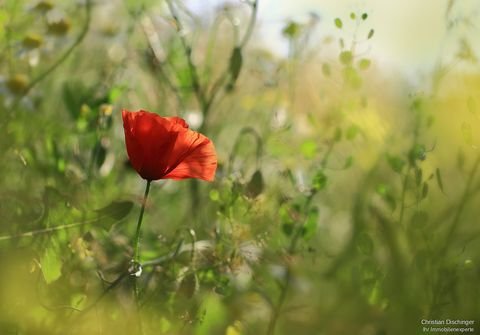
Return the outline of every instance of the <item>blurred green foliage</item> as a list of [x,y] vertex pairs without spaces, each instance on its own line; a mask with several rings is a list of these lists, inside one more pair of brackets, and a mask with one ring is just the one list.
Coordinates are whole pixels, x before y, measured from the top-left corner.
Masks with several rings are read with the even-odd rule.
[[[421,319],[462,319],[479,321],[480,299],[479,193],[478,92],[480,85],[477,57],[467,38],[459,39],[459,52],[451,59],[439,58],[439,65],[418,86],[384,74],[367,52],[376,39],[367,12],[352,12],[329,21],[335,33],[320,43],[314,34],[320,19],[312,14],[308,22],[287,21],[279,33],[289,46],[288,56],[280,57],[256,42],[257,1],[246,1],[219,7],[212,18],[206,19],[190,11],[181,1],[2,1],[0,9],[0,250],[0,334],[8,334],[350,334],[421,334]],[[127,162],[120,113],[121,108],[151,110],[163,115],[177,115],[214,140],[220,161],[215,182],[210,184],[193,181],[160,181],[153,183],[143,226],[141,275],[137,278],[132,271],[133,237],[144,184]],[[140,302],[136,305],[132,291],[134,280],[140,288]],[[467,16],[453,17],[450,5],[445,20],[467,20]],[[459,24],[451,24],[445,34],[451,34]]]

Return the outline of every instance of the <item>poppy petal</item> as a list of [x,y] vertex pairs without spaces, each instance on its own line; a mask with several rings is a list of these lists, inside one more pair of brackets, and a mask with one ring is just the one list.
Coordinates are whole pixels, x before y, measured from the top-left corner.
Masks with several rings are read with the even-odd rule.
[[158,115],[141,110],[137,112],[129,112],[125,110],[122,113],[124,122],[125,136],[128,156],[131,163],[135,170],[139,173],[141,177],[147,180],[155,180],[163,177],[167,169],[167,158],[172,150],[176,139],[176,134],[168,131],[170,123],[165,120]]
[[189,143],[189,148],[183,152],[178,163],[175,164],[173,169],[165,175],[165,179],[175,179],[196,178],[211,181],[214,179],[217,166],[217,161],[215,149],[213,144],[209,139],[202,135],[193,131],[189,130],[189,132],[194,134],[188,134],[190,138],[195,137],[195,140]]
[[135,136],[136,113],[131,113],[123,109],[122,114],[124,129],[127,152],[130,162],[134,169],[138,172],[140,171],[143,164],[144,156],[143,149],[141,145],[137,140]]
[[173,125],[177,125],[177,124],[183,127],[184,128],[189,128],[189,127],[185,120],[179,117],[166,117],[165,119],[169,120]]
[[141,177],[147,180],[196,178],[212,181],[214,177],[217,164],[216,153],[212,142],[205,136],[189,129],[186,121],[178,117],[162,117],[154,113],[142,110],[131,112],[123,109],[122,113],[127,151],[131,164]]

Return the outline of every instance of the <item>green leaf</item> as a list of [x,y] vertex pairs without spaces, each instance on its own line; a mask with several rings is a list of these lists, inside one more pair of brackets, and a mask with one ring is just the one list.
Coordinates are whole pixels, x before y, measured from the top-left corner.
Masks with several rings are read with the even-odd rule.
[[403,159],[397,156],[395,156],[387,154],[387,160],[389,164],[393,171],[394,171],[397,173],[401,173],[406,163]]
[[121,87],[116,86],[111,89],[108,95],[108,101],[112,104],[116,103],[118,100],[122,95],[124,89]]
[[371,61],[368,59],[364,58],[359,61],[358,66],[361,70],[365,70],[369,68],[371,64]]
[[227,90],[232,90],[239,76],[243,63],[242,49],[239,47],[235,47],[232,52],[230,59],[229,67],[230,77],[230,81],[228,85],[227,86]]
[[60,257],[59,246],[58,248],[58,243],[56,239],[52,238],[40,259],[41,268],[43,276],[47,284],[49,284],[57,280],[61,275],[62,261]]
[[357,19],[356,18],[356,14],[352,12],[351,14],[350,12],[350,18],[353,20]]
[[371,39],[373,37],[374,33],[374,29],[370,29],[369,33],[368,34],[367,39]]
[[427,182],[426,181],[423,185],[422,194],[422,199],[425,199],[427,197],[429,190],[429,186]]
[[102,208],[95,210],[95,212],[96,212],[102,216],[106,216],[112,218],[117,221],[122,219],[128,215],[132,209],[134,204],[133,202],[129,200],[121,201],[117,200],[113,201],[108,205]]
[[343,26],[342,20],[339,18],[335,18],[334,22],[335,26],[339,29],[341,29]]
[[300,31],[300,25],[295,22],[292,21],[287,24],[287,25],[283,30],[282,32],[284,36],[285,36],[292,39],[298,36]]
[[368,14],[367,13],[363,13],[361,16],[362,20],[366,20],[368,18]]
[[315,175],[312,181],[312,187],[313,191],[319,191],[325,188],[327,184],[328,179],[327,177],[322,170],[319,170]]
[[352,63],[353,59],[353,55],[351,51],[344,51],[340,53],[339,58],[340,62],[345,65],[349,65]]
[[215,202],[219,202],[220,198],[220,192],[216,189],[212,189],[209,193],[209,197],[211,201]]
[[437,183],[442,193],[444,193],[443,183],[441,175],[440,170],[438,167],[436,170],[436,177]]
[[319,212],[318,208],[314,207],[315,208],[310,209],[305,224],[303,225],[302,232],[303,237],[305,240],[309,240],[313,237],[315,236],[317,229],[319,216]]
[[426,149],[424,145],[419,144],[415,144],[413,148],[410,151],[409,157],[412,163],[418,160],[422,161],[426,159]]
[[305,158],[310,159],[314,158],[317,152],[317,147],[318,149],[316,142],[312,140],[307,140],[302,143],[300,147],[300,151]]

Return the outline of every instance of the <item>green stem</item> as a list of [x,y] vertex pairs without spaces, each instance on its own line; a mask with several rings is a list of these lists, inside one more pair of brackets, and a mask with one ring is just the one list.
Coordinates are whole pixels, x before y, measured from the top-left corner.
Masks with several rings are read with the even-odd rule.
[[[276,326],[278,322],[284,304],[288,294],[293,277],[293,270],[290,263],[286,263],[286,270],[285,279],[282,286],[279,298],[276,304],[272,306],[272,312],[270,320],[268,326],[266,335],[274,335]],[[288,256],[294,256],[296,252],[297,243],[302,234],[303,228],[306,222],[306,217],[301,224],[296,227],[294,235],[292,237],[288,250]],[[304,211],[307,216],[310,209],[311,203],[317,192],[312,192],[307,199]]]
[[142,205],[138,220],[137,225],[134,243],[134,248],[133,261],[137,263],[140,263],[140,254],[139,250],[140,240],[141,226],[145,209],[145,207],[149,192],[151,183],[151,180],[148,180],[146,186],[144,196],[142,201]]
[[240,44],[240,47],[243,48],[248,42],[252,35],[255,25],[257,17],[258,9],[258,0],[256,0],[251,3],[252,9],[252,11],[248,25],[247,30]]
[[178,14],[175,9],[174,5],[172,4],[171,0],[166,0],[170,12],[175,22],[175,26],[184,50],[186,58],[190,73],[191,80],[192,82],[193,90],[203,111],[205,109],[206,101],[204,92],[202,88],[198,74],[197,68],[193,61],[192,56],[192,47],[188,43],[184,35],[184,29],[181,21]]
[[286,272],[284,285],[281,289],[280,297],[276,305],[273,309],[271,318],[268,325],[267,331],[266,335],[274,335],[276,326],[281,313],[282,308],[286,299],[289,288],[292,278],[292,271],[289,264],[287,267],[287,272]]
[[139,334],[143,334],[143,330],[140,312],[140,291],[138,285],[138,278],[135,272],[141,271],[140,258],[140,244],[141,226],[145,209],[146,204],[152,180],[147,180],[147,182],[140,212],[137,224],[134,242],[134,252],[132,261],[133,263],[133,273],[130,273],[134,276],[133,279],[133,285],[134,295],[137,311]]
[[402,184],[401,199],[401,204],[399,218],[399,224],[400,226],[403,222],[406,204],[405,202],[406,200],[406,195],[409,177],[412,166],[412,165],[409,161],[407,170]]

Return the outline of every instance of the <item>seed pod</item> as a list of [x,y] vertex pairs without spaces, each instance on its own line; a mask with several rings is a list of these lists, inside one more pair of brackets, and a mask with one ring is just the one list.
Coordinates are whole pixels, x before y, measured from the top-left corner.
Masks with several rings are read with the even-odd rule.
[[66,18],[61,18],[60,20],[48,22],[47,25],[48,33],[55,35],[60,35],[58,36],[65,35],[70,29],[71,25],[70,21]]
[[6,85],[12,94],[22,94],[26,89],[28,85],[29,80],[27,76],[23,74],[15,74],[8,78],[6,82]]
[[54,6],[52,2],[47,0],[41,0],[37,2],[33,8],[36,10],[43,12],[47,11],[53,8]]
[[255,198],[260,195],[263,191],[264,187],[264,183],[263,176],[260,170],[257,170],[252,176],[246,187],[246,195],[250,198]]
[[34,49],[40,47],[43,43],[43,39],[41,35],[33,33],[30,33],[23,39],[22,44],[25,48],[30,49]]

